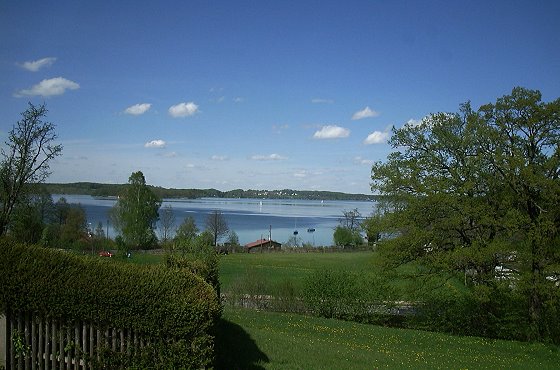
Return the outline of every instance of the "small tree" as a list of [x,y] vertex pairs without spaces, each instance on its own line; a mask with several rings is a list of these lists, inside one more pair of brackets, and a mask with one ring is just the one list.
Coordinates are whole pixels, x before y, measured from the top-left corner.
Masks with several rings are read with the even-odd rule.
[[212,235],[214,243],[213,245],[217,247],[217,241],[229,231],[227,223],[222,213],[218,210],[214,210],[213,212],[209,214],[206,220],[206,230]]
[[95,230],[95,234],[96,238],[100,239],[104,239],[105,237],[105,233],[102,222],[100,220],[97,225]]
[[368,243],[370,246],[376,244],[381,238],[381,234],[383,230],[383,218],[381,214],[373,214],[362,222],[361,226],[363,230],[367,236]]
[[63,224],[60,229],[60,239],[63,245],[68,248],[73,248],[80,242],[85,242],[87,233],[86,222],[86,215],[84,209],[80,205],[76,205],[69,208],[67,216]]
[[171,205],[167,205],[162,208],[160,218],[159,229],[161,238],[164,243],[169,240],[175,226],[175,221],[176,221],[172,206]]
[[295,235],[292,236],[283,244],[287,247],[297,247],[301,244],[302,244],[301,238]]
[[361,236],[357,230],[352,230],[346,227],[341,226],[337,226],[334,232],[333,237],[335,245],[339,247],[357,246],[363,243]]
[[230,230],[227,235],[227,243],[233,247],[239,246],[239,238],[237,234],[234,230]]
[[36,243],[41,239],[44,225],[38,205],[35,203],[33,198],[24,197],[16,206],[13,211],[9,227],[9,234],[18,241],[26,243]]
[[28,109],[22,113],[22,119],[18,121],[9,133],[5,148],[1,150],[2,159],[0,165],[0,236],[6,232],[14,208],[30,184],[43,183],[50,174],[50,162],[62,153],[62,146],[53,144],[57,137],[54,124],[42,121],[48,112],[44,104],[37,107],[30,103]]
[[341,226],[348,229],[352,231],[356,231],[359,230],[360,226],[360,221],[361,215],[357,208],[354,209],[349,211],[343,211],[343,217],[340,221]]
[[174,242],[175,246],[177,247],[184,253],[190,249],[192,245],[195,238],[196,238],[199,230],[192,215],[184,218],[183,222],[179,226],[175,235]]
[[131,174],[128,185],[111,211],[111,216],[113,224],[122,234],[124,242],[128,248],[147,248],[152,246],[157,240],[154,231],[155,224],[158,218],[158,211],[161,201],[146,184],[145,178],[142,172],[138,171]]

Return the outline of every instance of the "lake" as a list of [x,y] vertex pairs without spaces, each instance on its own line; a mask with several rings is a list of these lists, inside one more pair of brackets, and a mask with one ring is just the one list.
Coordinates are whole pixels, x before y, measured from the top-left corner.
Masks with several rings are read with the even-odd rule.
[[[202,198],[200,199],[164,199],[162,207],[171,205],[176,220],[175,226],[179,225],[185,217],[192,216],[200,230],[204,229],[206,217],[215,210],[220,210],[223,214],[230,229],[236,232],[242,245],[262,238],[268,238],[270,228],[273,240],[284,243],[298,230],[298,242],[309,243],[317,246],[333,244],[333,232],[343,215],[343,211],[358,209],[362,216],[370,216],[375,206],[375,202],[359,201],[340,201],[245,199]],[[100,221],[111,238],[116,236],[109,220],[109,212],[116,202],[117,199],[97,198],[86,195],[52,195],[55,202],[61,197],[65,197],[68,203],[80,204],[85,210],[90,227],[94,230]],[[316,230],[308,233],[308,229]]]

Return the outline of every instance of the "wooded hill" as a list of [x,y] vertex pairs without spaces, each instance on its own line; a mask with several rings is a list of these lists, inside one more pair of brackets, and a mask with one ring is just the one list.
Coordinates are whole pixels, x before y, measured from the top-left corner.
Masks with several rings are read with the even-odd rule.
[[[279,190],[248,190],[238,189],[227,191],[222,191],[214,189],[184,189],[166,188],[154,186],[148,186],[153,190],[155,194],[162,198],[185,198],[189,199],[204,198],[246,198],[269,199],[294,199],[317,200],[348,200],[371,201],[376,199],[376,195],[354,194],[349,194],[340,192],[322,191],[302,191],[289,189]],[[106,184],[87,182],[78,182],[74,183],[48,183],[44,184],[48,192],[52,194],[77,194],[101,197],[116,196],[122,193],[126,184]]]

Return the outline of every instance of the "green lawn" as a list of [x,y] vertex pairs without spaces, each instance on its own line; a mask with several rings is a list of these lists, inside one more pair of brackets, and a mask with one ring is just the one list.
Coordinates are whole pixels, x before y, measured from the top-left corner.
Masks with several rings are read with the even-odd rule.
[[327,253],[256,253],[252,254],[240,253],[226,255],[220,257],[220,280],[223,291],[227,291],[232,283],[245,275],[250,274],[255,278],[274,284],[284,280],[289,279],[297,285],[303,284],[304,279],[316,270],[339,269],[350,271],[368,273],[375,273],[376,269],[374,265],[376,254],[372,252]]
[[556,347],[539,344],[494,340],[475,337],[461,337],[444,334],[402,329],[398,329],[290,314],[284,314],[251,310],[225,308],[217,344],[218,368],[223,369],[365,369],[388,368],[455,369],[483,368],[502,369],[558,369],[560,362],[560,350]]

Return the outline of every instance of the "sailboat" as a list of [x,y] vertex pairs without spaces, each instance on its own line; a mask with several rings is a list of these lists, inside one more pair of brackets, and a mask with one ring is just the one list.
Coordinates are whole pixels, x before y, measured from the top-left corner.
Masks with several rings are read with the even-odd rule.
[[298,235],[297,224],[297,216],[295,219],[295,225],[294,229],[295,229],[293,233],[293,235]]

